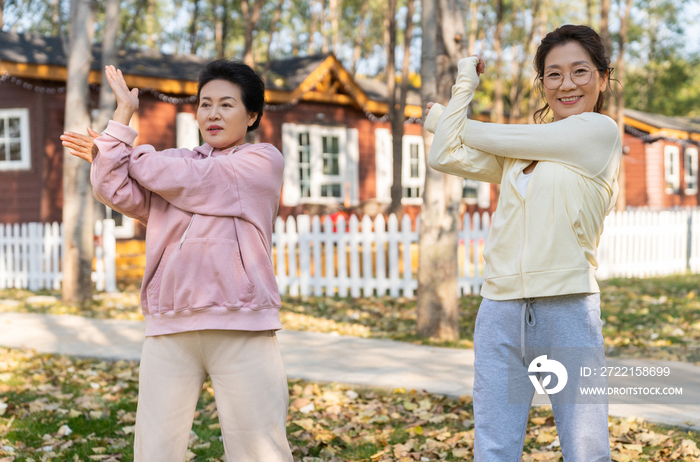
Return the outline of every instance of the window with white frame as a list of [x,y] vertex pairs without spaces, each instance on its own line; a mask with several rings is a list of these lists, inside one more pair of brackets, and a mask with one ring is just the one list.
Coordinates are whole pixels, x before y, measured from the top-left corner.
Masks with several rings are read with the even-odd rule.
[[[402,203],[420,205],[422,201],[422,196],[425,180],[425,162],[423,137],[414,135],[404,135],[402,142]],[[389,129],[380,128],[375,130],[376,183],[377,201],[388,204],[391,200],[391,187],[393,183],[393,155],[392,136]]]
[[299,203],[348,203],[356,206],[359,202],[358,161],[359,157],[358,140],[358,133],[356,129],[317,125],[283,124],[283,148],[285,159],[285,170],[283,192],[283,205],[293,206]]
[[674,145],[666,145],[664,149],[665,184],[665,190],[667,194],[674,194],[679,192],[680,184],[680,155],[679,147]]
[[404,135],[402,145],[403,154],[402,159],[402,204],[414,204],[418,205],[422,204],[422,194],[425,182],[425,170],[424,145],[422,136],[408,135]]
[[176,116],[176,148],[183,148],[192,149],[203,144],[202,141],[198,123],[195,114],[187,112],[179,112]]
[[684,177],[685,187],[685,193],[690,195],[693,194],[697,194],[698,188],[698,149],[695,147],[687,147],[684,152],[684,167],[685,173]]
[[464,180],[462,198],[467,204],[477,204],[479,195],[479,182],[475,180],[466,179]]
[[17,109],[0,109],[0,170],[27,170],[31,168],[31,154],[29,130],[29,111],[25,108]]

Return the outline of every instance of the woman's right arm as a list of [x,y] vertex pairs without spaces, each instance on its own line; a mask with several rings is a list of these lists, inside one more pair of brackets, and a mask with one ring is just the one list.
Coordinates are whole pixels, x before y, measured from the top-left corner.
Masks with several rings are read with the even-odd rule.
[[432,169],[466,178],[481,181],[500,184],[503,171],[504,159],[468,146],[464,143],[462,135],[467,123],[467,108],[474,95],[474,91],[480,81],[477,72],[479,57],[470,57],[460,60],[458,65],[459,71],[457,80],[452,90],[452,96],[446,108],[437,104],[432,107],[425,122],[425,128],[435,134],[428,158],[428,163]]
[[[90,179],[96,199],[120,213],[140,221],[145,224],[148,220],[151,196],[152,193],[136,182],[129,174],[129,160],[133,150],[133,143],[137,134],[133,129],[124,125],[110,121],[106,130],[94,141],[99,151],[92,162]],[[153,150],[151,146],[144,145],[135,149],[139,150]]]

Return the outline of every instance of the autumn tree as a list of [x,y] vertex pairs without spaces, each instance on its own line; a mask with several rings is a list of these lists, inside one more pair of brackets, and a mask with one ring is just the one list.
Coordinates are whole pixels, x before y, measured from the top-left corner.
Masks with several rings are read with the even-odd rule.
[[[458,312],[458,269],[457,254],[460,225],[459,207],[463,179],[426,168],[426,179],[420,223],[417,305],[417,328],[419,336],[450,340],[459,339]],[[464,41],[465,31],[460,0],[441,0],[437,2],[423,0],[422,8],[421,98],[424,105],[431,100],[446,105],[451,95],[451,89],[455,81],[458,60],[465,56],[466,48]],[[429,152],[433,136],[424,130],[425,152]]]
[[397,0],[389,0],[386,17],[387,27],[387,61],[386,72],[388,95],[388,112],[391,125],[393,162],[393,180],[391,188],[391,202],[388,213],[400,214],[402,206],[403,189],[402,185],[403,143],[406,101],[409,84],[410,47],[413,27],[412,18],[414,11],[414,0],[408,0],[404,34],[403,58],[400,91],[397,95],[396,86],[395,51],[397,40],[397,23],[396,18]]
[[[94,205],[89,178],[89,164],[70,154],[68,149],[64,147],[63,180],[63,210],[64,246],[62,296],[65,302],[85,302],[91,298],[93,286],[91,279],[92,270],[94,225],[93,218]],[[66,131],[83,132],[90,125],[88,76],[91,69],[96,1],[70,0],[70,24],[67,54],[67,73],[64,127]]]

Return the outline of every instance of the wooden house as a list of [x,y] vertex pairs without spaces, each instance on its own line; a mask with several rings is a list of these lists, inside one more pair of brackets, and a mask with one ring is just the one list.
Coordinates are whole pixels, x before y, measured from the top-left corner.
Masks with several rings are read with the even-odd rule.
[[[332,54],[275,60],[266,71],[266,108],[260,127],[254,134],[255,141],[272,143],[284,154],[286,163],[279,215],[348,213],[377,215],[389,205],[392,180],[391,136],[387,116],[387,88],[384,82],[352,77]],[[0,32],[0,147],[0,182],[0,222],[60,221],[62,202],[62,167],[63,151],[59,137],[63,130],[65,97],[66,61],[59,38]],[[135,144],[149,144],[160,150],[171,147],[193,147],[200,144],[199,130],[194,116],[198,72],[208,60],[193,56],[166,55],[154,51],[120,50],[118,60],[128,86],[141,89],[139,109],[131,124],[140,133]],[[414,90],[408,94],[403,152],[404,211],[414,217],[419,213],[426,166],[420,120],[422,110],[418,93]],[[497,190],[489,185],[465,180],[463,210],[493,212]],[[89,78],[93,107],[97,107],[100,79],[100,45],[93,47],[94,60]],[[107,210],[118,221],[118,238],[143,237],[143,230],[132,220]],[[2,132],[3,123],[10,130]]]
[[[391,138],[387,114],[387,89],[384,82],[351,76],[332,54],[276,60],[264,72],[267,88],[265,113],[259,129],[254,133],[255,141],[275,144],[285,156],[286,163],[280,209],[280,215],[349,213],[376,215],[388,206],[392,181]],[[0,32],[0,195],[0,223],[61,221],[63,148],[60,143],[65,107],[66,61],[59,38]],[[626,188],[628,205],[661,208],[698,205],[698,145],[700,141],[700,119],[666,117],[627,109],[625,138]],[[117,56],[128,85],[141,89],[140,107],[131,124],[139,133],[136,144],[151,144],[157,149],[195,146],[201,143],[194,115],[197,75],[207,60],[191,55],[168,55],[146,50],[121,50]],[[404,211],[414,217],[419,213],[426,166],[420,127],[421,106],[416,90],[409,92],[403,148]],[[464,180],[462,211],[494,211],[497,201],[496,186]],[[134,221],[105,209],[118,223],[118,238],[143,237],[143,231]],[[93,48],[94,60],[90,76],[92,104],[96,108],[100,81],[100,45]]]
[[624,158],[626,170],[626,199],[629,207],[645,207],[656,210],[677,207],[696,207],[700,204],[698,194],[698,148],[700,144],[700,117],[671,117],[626,109],[625,116]]

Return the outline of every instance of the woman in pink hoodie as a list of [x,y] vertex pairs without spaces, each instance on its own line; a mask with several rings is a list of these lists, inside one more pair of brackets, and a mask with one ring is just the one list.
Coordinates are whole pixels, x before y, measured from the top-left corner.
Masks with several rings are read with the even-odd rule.
[[150,145],[133,146],[137,133],[127,125],[139,106],[138,89],[129,90],[120,71],[108,65],[106,77],[117,98],[117,110],[105,131],[95,139],[96,155],[80,135],[67,133],[61,138],[74,154],[92,162],[91,180],[96,198],[114,210],[146,224],[146,266],[141,293],[142,307],[147,326],[140,367],[134,454],[135,462],[184,462],[198,398],[207,375],[212,380],[227,461],[264,462],[289,462],[293,460],[286,437],[288,394],[286,378],[274,331],[280,329],[279,310],[281,304],[271,259],[271,239],[283,178],[284,160],[282,154],[271,144],[245,144],[245,134],[258,128],[264,107],[264,83],[250,67],[238,62],[221,60],[210,63],[199,75],[197,119],[205,145],[193,149],[170,149],[158,152]]

